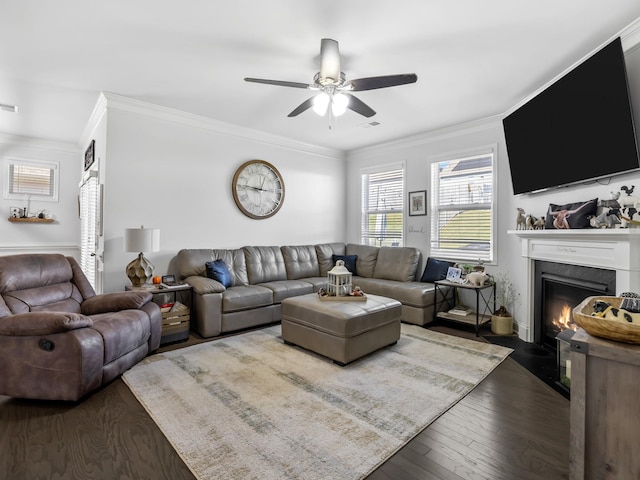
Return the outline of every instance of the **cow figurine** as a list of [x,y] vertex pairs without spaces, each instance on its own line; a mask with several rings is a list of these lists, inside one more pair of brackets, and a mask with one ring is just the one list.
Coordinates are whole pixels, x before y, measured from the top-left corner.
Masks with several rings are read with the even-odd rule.
[[541,217],[541,218],[535,220],[535,221],[533,224],[533,229],[535,230],[539,230],[544,229],[545,223],[545,217]]
[[631,323],[636,324],[640,323],[640,314],[636,313],[620,308],[613,307],[610,303],[600,300],[596,300],[593,305],[593,311],[592,316],[594,316],[610,320],[626,323]]
[[640,225],[640,212],[634,207],[624,207],[619,210],[620,213],[619,216],[621,223],[621,227],[624,228],[628,227],[630,225],[635,226]]

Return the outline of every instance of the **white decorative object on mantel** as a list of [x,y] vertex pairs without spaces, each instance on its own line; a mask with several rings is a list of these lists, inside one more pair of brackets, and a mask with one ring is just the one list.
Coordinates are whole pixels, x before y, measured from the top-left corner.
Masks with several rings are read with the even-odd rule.
[[[614,270],[616,274],[616,295],[625,292],[640,292],[640,229],[586,229],[552,230],[508,230],[508,234],[515,235],[521,239],[521,255],[530,261],[527,292],[533,292],[533,262],[537,260]],[[534,307],[531,295],[526,295],[525,301],[530,324],[525,326],[527,330],[524,340],[531,341]]]

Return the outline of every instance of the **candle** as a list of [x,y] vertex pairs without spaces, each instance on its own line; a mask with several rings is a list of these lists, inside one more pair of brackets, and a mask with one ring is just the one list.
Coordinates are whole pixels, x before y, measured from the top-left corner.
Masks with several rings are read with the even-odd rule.
[[571,360],[567,360],[566,363],[566,376],[570,381],[571,377]]

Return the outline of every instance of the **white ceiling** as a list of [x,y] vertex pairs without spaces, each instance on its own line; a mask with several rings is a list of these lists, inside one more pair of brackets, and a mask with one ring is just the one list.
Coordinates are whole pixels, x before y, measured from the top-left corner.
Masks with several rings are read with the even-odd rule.
[[[235,0],[227,2],[207,0],[113,0],[105,1],[69,0],[3,0],[0,6],[0,102],[19,105],[19,114],[0,112],[0,133],[77,142],[102,90],[320,146],[348,150],[503,113],[577,61],[606,42],[640,17],[640,0],[400,0],[393,2],[378,0]],[[306,90],[244,82],[244,76],[310,83],[319,67],[320,38],[337,39],[342,56],[342,68],[348,79],[402,73],[417,73],[416,84],[356,93],[378,114],[368,119],[348,110],[330,131],[327,120],[309,110],[292,119],[286,115],[313,94]],[[377,127],[362,128],[372,120],[380,123]]]

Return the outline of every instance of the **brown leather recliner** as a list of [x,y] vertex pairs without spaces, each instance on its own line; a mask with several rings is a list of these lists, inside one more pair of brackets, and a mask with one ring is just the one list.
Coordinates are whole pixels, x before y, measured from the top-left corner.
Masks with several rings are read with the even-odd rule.
[[143,291],[119,292],[97,295],[76,261],[72,258],[57,254],[26,254],[20,255],[0,256],[0,394],[21,398],[75,401],[104,384],[109,382],[134,365],[159,346],[161,334],[161,315],[159,307],[151,301],[151,293]]

